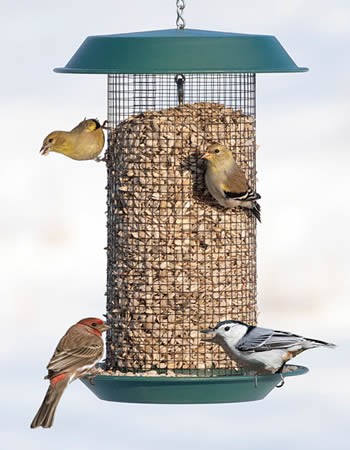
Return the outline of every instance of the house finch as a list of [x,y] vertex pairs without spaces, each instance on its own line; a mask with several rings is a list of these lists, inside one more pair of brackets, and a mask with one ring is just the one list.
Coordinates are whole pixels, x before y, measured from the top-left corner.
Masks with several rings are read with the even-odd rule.
[[69,328],[66,333],[59,342],[55,351],[47,366],[48,374],[45,378],[50,380],[50,385],[41,406],[38,411],[31,424],[31,428],[39,427],[48,428],[52,426],[55,412],[59,401],[68,383],[80,377],[89,371],[99,361],[103,354],[103,346],[102,333],[110,328],[101,319],[95,318],[85,318]]
[[[307,338],[287,332],[263,328],[254,326],[250,326],[242,322],[234,320],[226,320],[219,323],[213,328],[200,331],[206,334],[204,341],[213,342],[221,345],[229,357],[234,360],[240,365],[253,371],[257,374],[276,373],[281,373],[286,362],[307,349],[323,346],[334,348],[335,345],[323,341]],[[282,374],[281,378],[283,382]]]
[[76,160],[89,160],[93,159],[100,161],[98,157],[102,150],[105,142],[105,138],[103,130],[105,123],[101,126],[98,120],[94,119],[85,119],[70,131],[53,131],[45,138],[40,152],[42,155],[46,155],[50,152],[57,152]]
[[246,178],[243,172],[237,164],[230,150],[222,144],[213,144],[208,147],[206,153],[201,157],[207,161],[207,166],[205,176],[205,182],[210,193],[217,201],[221,205],[227,208],[241,207],[250,209],[256,218],[260,221],[260,205],[255,201],[261,198],[260,195],[253,191],[249,186]]

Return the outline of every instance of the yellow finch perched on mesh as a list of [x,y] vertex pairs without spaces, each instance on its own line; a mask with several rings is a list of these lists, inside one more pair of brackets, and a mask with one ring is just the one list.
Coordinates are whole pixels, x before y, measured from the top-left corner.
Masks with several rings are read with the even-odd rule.
[[261,198],[260,195],[253,191],[249,186],[246,178],[243,172],[234,159],[230,150],[222,144],[212,144],[207,149],[206,153],[201,157],[208,161],[205,176],[205,182],[210,193],[217,201],[221,205],[227,208],[241,207],[250,209],[256,218],[260,221],[260,205],[255,201]]
[[103,130],[106,122],[101,126],[97,119],[85,119],[70,131],[53,131],[45,138],[40,152],[42,155],[46,155],[50,152],[55,152],[60,153],[75,160],[89,160],[93,159],[100,161],[98,156],[102,151],[105,142],[105,138]]

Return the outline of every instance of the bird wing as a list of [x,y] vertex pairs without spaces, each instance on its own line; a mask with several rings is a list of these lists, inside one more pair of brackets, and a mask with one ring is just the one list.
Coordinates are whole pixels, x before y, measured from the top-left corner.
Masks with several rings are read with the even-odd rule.
[[50,376],[55,374],[64,372],[72,369],[73,368],[88,365],[98,360],[100,355],[102,356],[102,349],[100,345],[91,345],[86,347],[80,348],[66,349],[61,351],[57,350],[50,361],[47,367],[49,372]]
[[234,193],[241,192],[246,192],[249,187],[245,176],[243,171],[235,164],[228,169],[224,170],[223,184],[223,188],[225,191]]
[[226,198],[232,198],[241,200],[245,201],[249,201],[258,200],[260,197],[260,195],[254,192],[249,186],[246,178],[243,171],[236,165],[229,170],[225,170],[225,175],[222,184],[222,189],[224,193]]
[[244,336],[241,339],[237,344],[237,349],[241,351],[256,352],[278,349],[287,349],[306,340],[302,337],[291,333],[257,327],[254,327]]
[[224,190],[225,197],[227,198],[231,198],[244,201],[253,201],[258,200],[262,197],[257,193],[255,192],[250,188],[248,188],[248,190],[244,192],[232,192]]
[[49,379],[50,378],[55,375],[80,367],[92,364],[103,356],[103,342],[101,338],[97,336],[77,333],[75,329],[70,329],[61,340],[47,366]]

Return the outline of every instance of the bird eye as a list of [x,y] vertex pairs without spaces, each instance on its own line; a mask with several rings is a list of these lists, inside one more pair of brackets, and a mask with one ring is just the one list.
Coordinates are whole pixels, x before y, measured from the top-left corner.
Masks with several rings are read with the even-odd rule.
[[98,326],[97,325],[97,323],[93,322],[91,325],[94,327]]
[[218,149],[216,149],[215,152],[217,154],[221,151]]
[[228,327],[227,325],[224,329],[225,331],[229,331],[230,329],[229,325]]
[[52,143],[53,141],[53,139],[51,138],[47,140],[49,141],[47,142]]

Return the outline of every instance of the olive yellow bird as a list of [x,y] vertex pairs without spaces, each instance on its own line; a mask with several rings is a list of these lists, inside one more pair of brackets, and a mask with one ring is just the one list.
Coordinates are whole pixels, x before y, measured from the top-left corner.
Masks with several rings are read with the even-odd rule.
[[260,195],[250,188],[247,180],[243,172],[234,159],[230,150],[224,145],[216,143],[208,146],[206,153],[201,157],[207,161],[207,166],[205,176],[205,181],[209,192],[217,201],[221,205],[227,208],[243,207],[249,209],[259,221],[261,221],[260,212],[260,205],[255,201],[261,198]]
[[85,119],[70,131],[53,131],[44,139],[42,147],[40,151],[41,155],[46,155],[50,152],[57,152],[75,160],[92,160],[101,161],[98,156],[102,151],[105,142],[105,138],[103,130],[105,123],[102,126],[97,119]]

